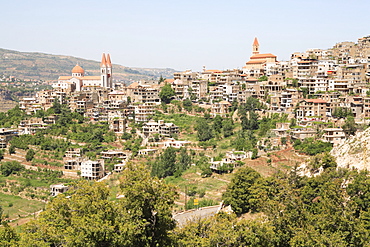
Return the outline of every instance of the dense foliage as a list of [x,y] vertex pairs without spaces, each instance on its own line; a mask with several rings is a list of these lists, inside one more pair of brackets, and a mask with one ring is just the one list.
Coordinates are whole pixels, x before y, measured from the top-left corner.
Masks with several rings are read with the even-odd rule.
[[314,138],[310,137],[311,138],[307,138],[302,141],[301,142],[298,138],[294,143],[294,147],[297,151],[308,154],[309,155],[315,155],[324,152],[330,152],[332,148],[332,144],[328,142],[324,142],[320,140],[315,140]]
[[24,166],[19,163],[20,162],[14,161],[9,161],[2,163],[0,167],[1,174],[5,176],[8,176],[14,173],[24,170]]
[[16,106],[16,107],[6,112],[0,112],[0,127],[2,127],[9,128],[13,126],[15,127],[19,125],[20,121],[24,118],[26,114],[18,107],[20,106]]
[[160,178],[163,178],[169,176],[175,175],[176,177],[181,176],[182,172],[184,172],[189,166],[191,162],[191,157],[188,153],[187,148],[182,148],[179,150],[179,154],[177,154],[177,150],[172,147],[168,147],[170,148],[165,149],[163,153],[156,158],[153,162],[148,162],[148,165],[151,166],[151,174]]
[[[271,246],[366,246],[369,240],[369,225],[368,220],[370,201],[368,197],[369,172],[365,171],[360,172],[327,167],[320,175],[313,177],[299,177],[294,169],[290,174],[286,175],[279,173],[270,178],[262,178],[249,168],[239,169],[225,194],[225,201],[229,203],[236,212],[262,211],[268,218],[256,222],[259,228],[266,227],[274,231],[269,231],[265,228],[265,233],[270,235]],[[237,236],[242,237],[245,230],[239,229]],[[247,242],[239,242],[243,247]],[[240,211],[241,206],[246,210]],[[218,227],[222,227],[217,222]]]
[[[11,238],[15,246],[170,246],[172,241],[168,233],[176,226],[172,218],[171,209],[176,195],[174,188],[151,176],[143,166],[128,164],[121,179],[121,192],[125,197],[116,201],[109,200],[109,189],[102,183],[90,183],[84,180],[75,184],[67,193],[59,195],[51,201],[37,219],[32,221],[26,225],[18,242],[18,234]],[[6,240],[6,236],[2,236],[0,231],[0,241]]]
[[162,102],[166,103],[166,104],[170,103],[172,97],[175,96],[175,92],[172,88],[170,84],[165,84],[161,89],[160,93],[159,91],[159,96]]

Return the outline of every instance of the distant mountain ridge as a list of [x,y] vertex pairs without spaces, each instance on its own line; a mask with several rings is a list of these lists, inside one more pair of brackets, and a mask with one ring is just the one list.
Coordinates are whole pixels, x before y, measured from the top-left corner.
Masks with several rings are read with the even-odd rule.
[[[70,75],[73,67],[78,64],[90,75],[99,75],[100,61],[88,60],[71,56],[57,55],[35,52],[22,52],[0,48],[0,75],[3,74],[6,76],[14,76],[20,79],[29,79],[51,81],[56,81],[60,75]],[[158,79],[161,75],[165,78],[171,78],[176,70],[169,68],[131,68],[116,64],[113,64],[113,78],[120,81],[131,82],[139,80],[143,80]]]

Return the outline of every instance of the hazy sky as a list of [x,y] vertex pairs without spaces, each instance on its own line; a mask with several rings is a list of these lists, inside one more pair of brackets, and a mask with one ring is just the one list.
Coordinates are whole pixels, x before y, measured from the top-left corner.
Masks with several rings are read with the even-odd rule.
[[126,66],[139,67],[173,68],[179,70],[191,69],[198,72],[204,64],[208,69],[223,69],[242,68],[251,54],[251,47],[254,37],[258,37],[261,53],[272,53],[278,56],[278,60],[288,60],[292,52],[304,51],[310,48],[329,48],[340,41],[356,41],[360,37],[370,35],[370,0],[364,0],[233,0],[224,1],[216,0],[189,0],[185,1],[167,0],[102,0],[98,1],[42,0],[0,0],[1,12],[0,16],[1,30],[0,48],[31,52],[41,52],[62,55],[70,55],[87,59],[100,60],[102,52],[111,53],[112,62]]

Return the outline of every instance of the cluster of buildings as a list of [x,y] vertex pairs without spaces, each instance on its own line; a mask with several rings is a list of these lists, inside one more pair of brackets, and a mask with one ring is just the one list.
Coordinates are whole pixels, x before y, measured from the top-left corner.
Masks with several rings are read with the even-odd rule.
[[[224,101],[231,103],[235,100],[239,102],[245,102],[248,97],[255,97],[260,99],[268,105],[270,110],[280,112],[294,112],[298,106],[299,108],[295,115],[299,120],[315,116],[322,118],[331,117],[333,110],[337,107],[350,108],[356,118],[368,118],[367,105],[370,99],[370,36],[359,39],[357,43],[353,42],[343,42],[336,44],[333,48],[325,50],[319,49],[310,49],[303,53],[293,53],[289,61],[278,61],[276,56],[270,53],[259,53],[259,41],[255,39],[252,46],[252,55],[242,69],[226,70],[208,70],[204,68],[202,72],[193,72],[189,70],[182,72],[175,73],[172,85],[178,98],[182,99],[194,95],[199,99],[207,100],[213,104]],[[309,98],[318,100],[307,100],[307,94]]]
[[[364,119],[370,117],[370,112],[367,108],[370,103],[370,36],[359,39],[357,43],[353,42],[342,42],[327,50],[319,49],[310,49],[303,53],[293,53],[289,61],[278,61],[277,56],[270,53],[260,53],[260,46],[256,37],[253,43],[251,57],[241,69],[225,70],[208,70],[204,67],[202,72],[194,72],[190,70],[175,73],[173,79],[168,79],[161,83],[154,81],[140,81],[127,86],[119,84],[115,85],[112,79],[113,72],[110,56],[103,54],[100,66],[100,76],[85,76],[85,71],[78,64],[73,68],[70,76],[60,76],[57,82],[53,84],[53,90],[39,92],[35,98],[26,98],[20,102],[21,108],[30,113],[51,107],[56,98],[62,103],[68,104],[71,109],[85,114],[88,118],[98,121],[110,121],[114,119],[132,119],[138,122],[147,122],[154,113],[157,105],[161,103],[159,92],[164,83],[169,83],[175,92],[174,98],[180,100],[191,98],[194,103],[209,104],[212,116],[220,115],[225,117],[232,102],[245,102],[248,97],[255,97],[264,101],[271,111],[295,113],[297,119],[302,120],[312,117],[318,117],[323,119],[330,118],[335,108],[339,107],[351,109],[355,117]],[[117,121],[113,124],[117,131],[125,131],[122,125],[125,121]]]
[[[24,98],[19,105],[26,113],[31,114],[41,109],[46,110],[54,105],[55,100],[68,105],[71,110],[79,112],[92,121],[108,121],[111,130],[117,133],[125,133],[128,119],[143,124],[142,133],[144,138],[149,138],[154,136],[171,137],[179,133],[179,128],[171,123],[149,121],[161,103],[160,90],[166,83],[170,84],[175,93],[173,99],[182,100],[191,99],[193,103],[208,109],[212,117],[218,115],[226,117],[233,102],[244,103],[250,97],[256,97],[267,106],[269,112],[288,113],[290,118],[295,118],[302,127],[289,131],[293,137],[301,139],[312,135],[318,131],[309,126],[312,121],[332,122],[334,110],[341,108],[350,111],[358,122],[367,122],[370,117],[370,35],[359,39],[355,42],[342,42],[329,49],[311,49],[301,53],[292,53],[290,61],[279,61],[276,55],[269,53],[260,53],[260,47],[257,37],[253,40],[251,57],[241,69],[223,70],[207,70],[204,66],[202,71],[196,72],[189,70],[174,73],[174,78],[163,81],[138,81],[127,86],[113,82],[113,70],[110,55],[103,54],[100,66],[100,76],[86,76],[83,68],[77,64],[71,71],[71,75],[59,77],[57,82],[52,85],[53,89],[38,92],[36,97]],[[79,160],[80,163],[70,163],[65,169],[81,169],[81,176],[92,179],[100,178],[104,165],[88,161]],[[46,119],[22,123],[20,128],[23,133],[33,133],[38,128],[42,128],[55,121],[56,115]],[[345,136],[340,128],[323,128],[323,138],[327,141],[334,143],[341,141]],[[278,126],[274,131],[277,137],[286,137],[289,127],[285,126]],[[184,145],[170,138],[166,145],[175,147]],[[142,153],[152,153],[153,149],[146,149]],[[118,164],[117,170],[123,167]],[[223,163],[230,162],[224,159]],[[215,163],[214,168],[220,165]]]

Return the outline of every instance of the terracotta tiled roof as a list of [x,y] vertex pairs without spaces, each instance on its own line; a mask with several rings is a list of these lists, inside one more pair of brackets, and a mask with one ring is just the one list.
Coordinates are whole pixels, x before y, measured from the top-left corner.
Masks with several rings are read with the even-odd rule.
[[58,80],[68,80],[72,78],[71,76],[59,76]]
[[266,58],[276,58],[277,56],[270,53],[265,53],[267,54],[256,54],[251,56],[250,59]]
[[304,101],[312,103],[328,103],[322,99],[304,99]]
[[219,104],[227,105],[231,106],[231,103],[227,101],[220,101]]
[[247,78],[246,81],[258,81],[258,79],[253,77],[249,77],[251,78]]
[[261,64],[266,62],[266,60],[262,59],[255,59],[251,60],[245,63],[248,64]]
[[72,70],[72,73],[75,73],[84,74],[84,69],[77,64]]
[[256,36],[254,39],[253,45],[255,46],[259,46],[259,44]]
[[204,72],[217,73],[222,73],[222,71],[220,70],[207,70]]
[[135,82],[131,84],[126,88],[137,88],[139,84],[138,82]]
[[174,81],[174,79],[165,79],[165,82],[172,84]]

